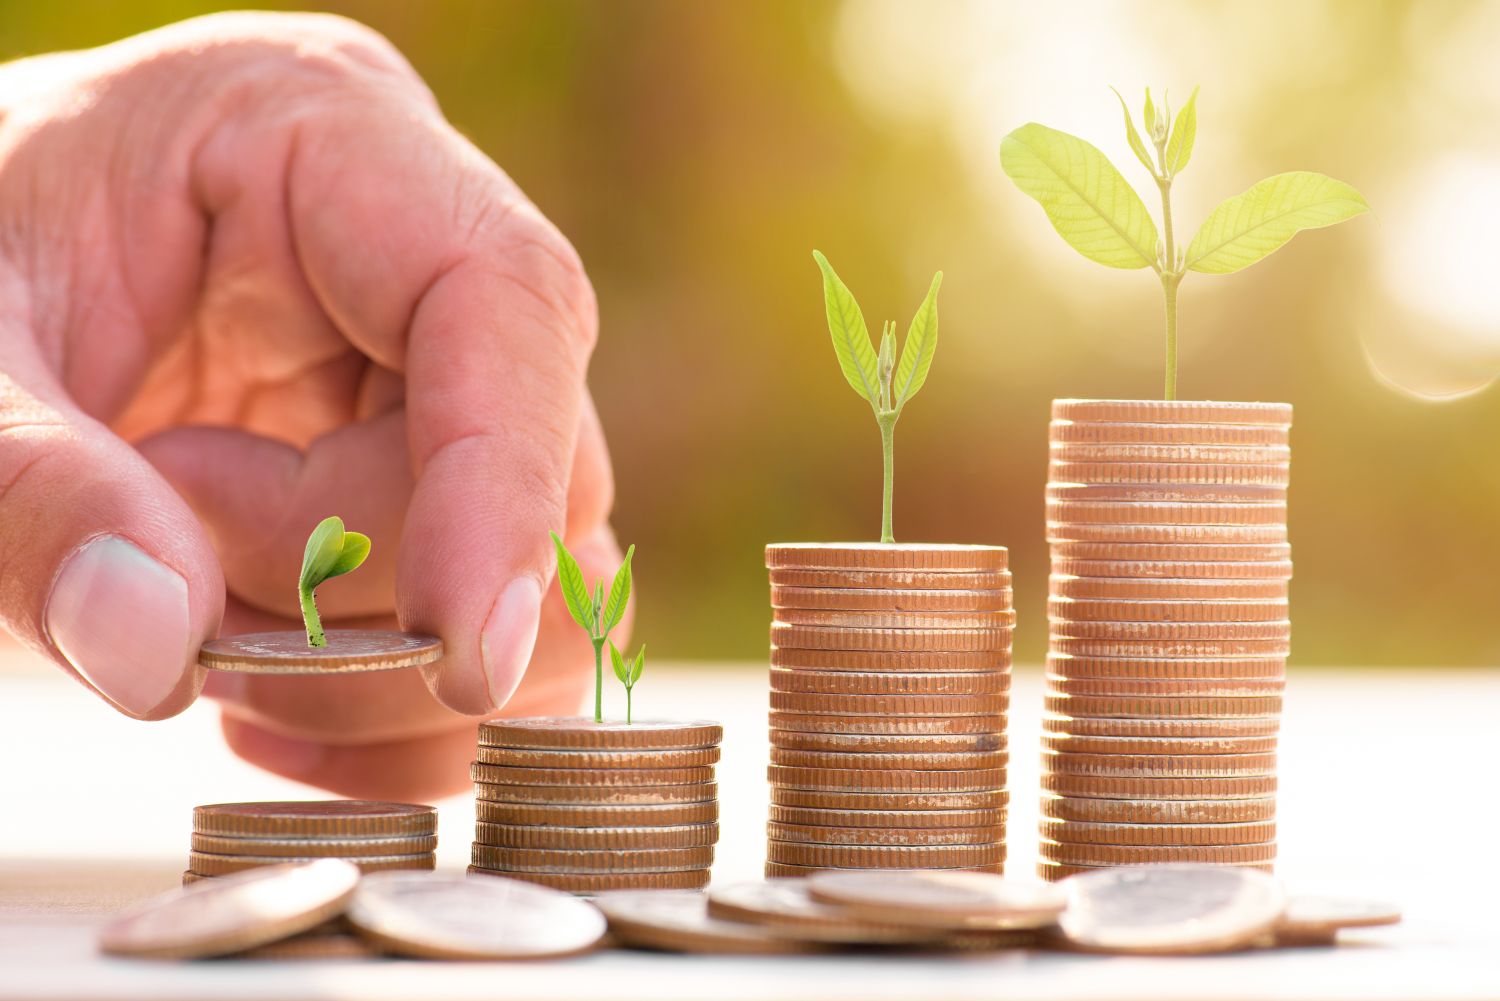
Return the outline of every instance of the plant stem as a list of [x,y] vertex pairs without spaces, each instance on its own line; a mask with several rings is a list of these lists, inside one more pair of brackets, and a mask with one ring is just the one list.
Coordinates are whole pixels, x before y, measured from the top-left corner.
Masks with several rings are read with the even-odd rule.
[[629,687],[626,688],[627,698],[627,716],[626,723],[630,725],[633,721],[632,716],[632,689]]
[[882,439],[883,470],[882,532],[881,543],[894,543],[892,523],[893,503],[893,447],[894,429],[897,417],[896,413],[888,411],[877,415]]
[[602,651],[605,639],[601,637],[593,641],[596,665],[596,676],[594,722],[603,723],[602,706],[602,691],[603,683],[602,660]]
[[299,589],[299,598],[309,646],[316,648],[326,647],[326,639],[312,589]]
[[1162,204],[1164,254],[1158,268],[1163,288],[1165,313],[1165,400],[1176,400],[1178,370],[1177,353],[1177,289],[1183,274],[1178,270],[1170,198],[1172,179],[1165,162],[1165,138],[1156,144],[1161,171],[1156,177]]
[[1178,353],[1177,342],[1177,291],[1181,278],[1181,274],[1163,274],[1162,279],[1165,314],[1165,342],[1166,346],[1165,399],[1171,401],[1177,398]]

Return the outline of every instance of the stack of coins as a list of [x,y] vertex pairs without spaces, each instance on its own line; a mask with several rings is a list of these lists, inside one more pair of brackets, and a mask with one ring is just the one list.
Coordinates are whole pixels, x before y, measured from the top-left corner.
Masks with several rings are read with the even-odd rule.
[[582,894],[621,889],[700,889],[707,885],[719,832],[715,767],[723,726],[709,721],[598,723],[573,717],[497,720],[480,725],[477,760],[471,765],[477,800],[471,873],[505,876]]
[[437,814],[433,806],[349,800],[210,804],[196,807],[188,869],[183,876],[184,883],[280,863],[332,858],[347,859],[365,872],[399,869],[434,870]]
[[1159,862],[1190,862],[1270,868],[1275,856],[1275,753],[1290,636],[1288,585],[1292,570],[1286,525],[1291,407],[1283,404],[1060,400],[1053,404],[1046,528],[1051,548],[1047,714],[1044,724],[1041,876],[1057,878],[1101,867]]
[[1005,858],[1007,719],[1014,614],[1006,548],[980,546],[867,544],[777,544],[766,547],[773,611],[770,676],[771,798],[766,875],[797,876],[825,869],[975,869],[1001,873]]

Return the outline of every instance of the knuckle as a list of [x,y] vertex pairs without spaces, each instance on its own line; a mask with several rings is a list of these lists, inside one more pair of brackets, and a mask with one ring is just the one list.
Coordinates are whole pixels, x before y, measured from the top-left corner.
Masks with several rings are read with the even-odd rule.
[[507,214],[496,228],[497,251],[507,278],[537,302],[559,329],[569,335],[586,354],[592,351],[597,337],[597,307],[594,292],[578,252],[558,229],[527,204]]
[[333,14],[298,12],[228,12],[205,15],[179,26],[184,44],[191,52],[207,46],[236,53],[256,66],[266,59],[276,63],[278,72],[296,80],[366,86],[377,81],[421,84],[419,76],[393,44],[377,30],[349,18]]

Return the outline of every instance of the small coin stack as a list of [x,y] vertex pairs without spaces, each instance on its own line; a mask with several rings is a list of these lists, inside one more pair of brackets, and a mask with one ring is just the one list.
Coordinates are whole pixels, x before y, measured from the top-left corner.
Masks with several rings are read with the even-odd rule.
[[437,811],[431,806],[350,800],[210,804],[196,807],[188,869],[183,875],[184,884],[267,865],[332,857],[345,859],[357,865],[362,872],[401,869],[435,869]]
[[584,895],[619,889],[700,889],[707,885],[719,832],[715,765],[719,759],[722,725],[706,721],[595,722],[577,718],[529,718],[491,721],[480,726],[477,759],[472,766],[477,802],[471,873],[506,876]]
[[1059,400],[1053,404],[1047,522],[1051,554],[1047,715],[1044,721],[1040,874],[1053,879],[1102,867],[1159,862],[1191,862],[1271,868],[1275,855],[1275,753],[1290,636],[1288,586],[1292,568],[1286,526],[1291,407],[1286,404]]
[[1006,548],[982,546],[867,544],[772,544],[766,550],[774,619],[771,629],[770,677],[771,798],[766,875],[799,876],[826,869],[971,869],[1002,872],[1005,859],[1007,721],[1014,614]]

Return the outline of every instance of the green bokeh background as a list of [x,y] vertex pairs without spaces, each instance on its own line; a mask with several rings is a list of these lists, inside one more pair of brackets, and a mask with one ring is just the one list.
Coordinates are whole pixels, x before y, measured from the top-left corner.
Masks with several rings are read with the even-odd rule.
[[[1400,345],[1384,373],[1438,390],[1483,383],[1494,349],[1481,337],[1453,335],[1389,266],[1399,210],[1428,158],[1456,149],[1500,159],[1478,122],[1494,122],[1500,87],[1483,60],[1466,79],[1464,54],[1500,43],[1495,4],[1338,3],[1030,4],[939,2],[934,33],[902,37],[916,3],[650,0],[511,0],[507,2],[347,2],[326,6],[384,31],[428,80],[448,115],[520,183],[577,245],[598,290],[603,330],[590,381],[615,455],[619,536],[638,545],[639,637],[660,657],[760,658],[768,619],[761,546],[773,540],[870,538],[879,533],[879,442],[872,415],[840,379],[824,328],[813,246],[825,251],[860,298],[872,327],[891,317],[903,332],[934,270],[942,267],[941,343],[930,380],[897,429],[896,533],[903,540],[999,543],[1012,547],[1019,611],[1018,656],[1038,660],[1045,645],[1046,552],[1041,524],[1049,399],[1066,396],[1153,397],[1160,389],[1159,294],[1149,273],[1106,272],[1061,247],[1035,206],[1009,187],[993,154],[998,135],[1030,117],[1089,135],[1146,194],[1123,149],[1111,83],[1136,96],[1145,83],[1200,84],[1198,155],[1181,184],[1188,230],[1213,203],[1280,169],[1319,169],[1355,184],[1377,209],[1370,218],[1299,238],[1268,262],[1230,278],[1191,276],[1182,291],[1183,397],[1286,400],[1295,404],[1292,508],[1297,663],[1494,665],[1500,652],[1496,606],[1499,390],[1438,404],[1397,390],[1376,377],[1366,357],[1373,339]],[[193,2],[0,3],[0,56],[94,45],[217,7]],[[1153,41],[1134,76],[1105,75],[1132,58],[1106,57],[1059,82],[1051,69],[1075,27],[1105,11]],[[943,78],[946,50],[980,33],[997,74]],[[882,83],[902,98],[914,64],[934,68],[908,107],[881,103]],[[1062,91],[1092,118],[1045,117]],[[976,112],[968,129],[941,110],[947,98]],[[1433,77],[1448,45],[1459,77]],[[856,51],[885,27],[885,47]]]

